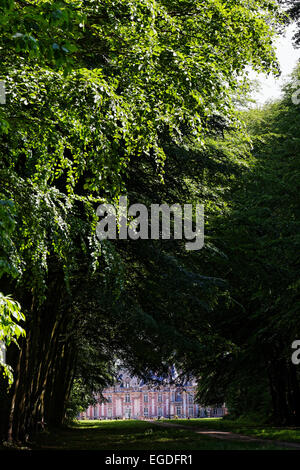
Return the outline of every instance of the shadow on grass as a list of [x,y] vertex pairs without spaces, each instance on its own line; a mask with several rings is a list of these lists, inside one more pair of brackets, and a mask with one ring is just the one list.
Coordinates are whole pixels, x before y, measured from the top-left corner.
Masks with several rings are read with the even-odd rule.
[[128,421],[82,421],[74,424],[67,428],[45,433],[39,435],[33,447],[34,449],[57,450],[108,450],[112,451],[131,450],[177,450],[181,451],[186,450],[267,450],[280,449],[279,446],[249,442],[228,441],[216,439],[208,436],[198,435],[191,430],[176,428],[162,428],[151,423],[140,421],[126,420]]

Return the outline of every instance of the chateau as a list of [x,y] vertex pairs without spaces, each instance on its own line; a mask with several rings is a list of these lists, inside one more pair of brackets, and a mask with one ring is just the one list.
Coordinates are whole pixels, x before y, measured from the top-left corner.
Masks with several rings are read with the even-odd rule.
[[196,385],[195,381],[188,382],[183,385],[166,385],[160,386],[147,384],[135,377],[131,377],[125,373],[121,373],[118,381],[114,386],[107,388],[103,391],[104,400],[101,401],[98,396],[99,403],[95,406],[91,406],[84,412],[80,414],[80,419],[132,419],[167,418],[220,417],[224,415],[227,411],[224,405],[220,405],[211,407],[203,407],[195,403]]

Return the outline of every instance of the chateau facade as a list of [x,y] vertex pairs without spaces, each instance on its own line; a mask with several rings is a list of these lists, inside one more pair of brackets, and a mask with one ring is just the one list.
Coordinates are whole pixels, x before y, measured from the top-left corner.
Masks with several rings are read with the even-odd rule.
[[188,382],[183,386],[174,385],[158,386],[149,385],[134,377],[132,378],[122,373],[119,380],[114,386],[106,388],[103,392],[104,400],[98,402],[96,406],[91,406],[84,412],[80,414],[80,419],[128,419],[169,418],[220,417],[227,413],[224,405],[208,407],[203,407],[195,403],[196,385],[194,381]]

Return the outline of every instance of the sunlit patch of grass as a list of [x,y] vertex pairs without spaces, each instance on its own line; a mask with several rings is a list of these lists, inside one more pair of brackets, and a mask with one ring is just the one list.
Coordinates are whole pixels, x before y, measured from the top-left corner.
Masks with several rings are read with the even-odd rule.
[[177,420],[164,420],[162,421],[180,425],[189,426],[198,428],[219,430],[226,431],[230,431],[235,433],[273,440],[278,440],[288,442],[293,442],[300,443],[300,427],[280,427],[261,425],[257,425],[252,422],[242,421],[240,422],[227,419],[217,418],[205,418],[195,419],[197,418],[187,420],[183,419]]

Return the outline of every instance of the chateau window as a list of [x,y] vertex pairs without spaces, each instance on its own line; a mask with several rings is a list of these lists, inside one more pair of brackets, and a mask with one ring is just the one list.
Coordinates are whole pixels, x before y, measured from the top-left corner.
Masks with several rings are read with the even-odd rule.
[[162,402],[162,395],[160,392],[158,395],[158,402]]
[[148,409],[146,406],[144,409],[144,416],[147,417],[148,417]]
[[108,408],[107,415],[110,419],[112,416],[112,408]]
[[176,407],[176,412],[177,416],[181,416],[181,407]]
[[188,415],[189,417],[193,417],[194,412],[193,407],[189,407]]
[[162,408],[160,407],[158,407],[158,414],[157,412],[159,418],[160,417],[162,416]]
[[112,403],[112,396],[110,395],[107,396],[107,401],[108,403]]
[[125,401],[126,403],[130,403],[130,394],[129,393],[125,395]]
[[193,401],[193,396],[194,395],[190,394],[188,396],[188,401],[189,403],[193,403],[194,399]]
[[148,402],[148,394],[144,394],[144,401],[145,403]]

